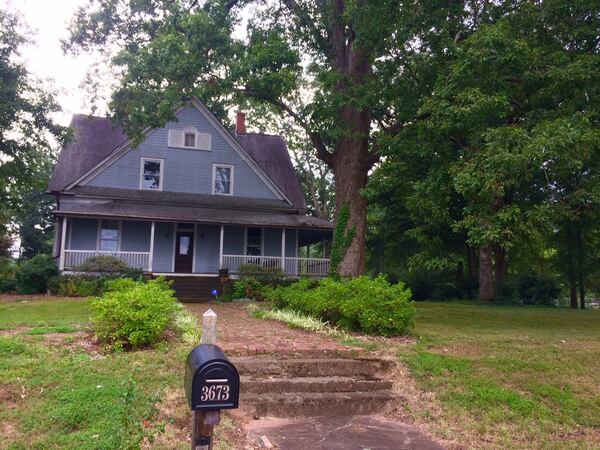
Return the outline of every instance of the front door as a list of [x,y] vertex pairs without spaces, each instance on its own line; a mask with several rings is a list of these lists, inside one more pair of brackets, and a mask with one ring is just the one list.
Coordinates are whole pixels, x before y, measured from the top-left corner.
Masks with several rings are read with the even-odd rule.
[[193,265],[193,248],[194,232],[177,232],[176,239],[175,272],[178,273],[191,273]]

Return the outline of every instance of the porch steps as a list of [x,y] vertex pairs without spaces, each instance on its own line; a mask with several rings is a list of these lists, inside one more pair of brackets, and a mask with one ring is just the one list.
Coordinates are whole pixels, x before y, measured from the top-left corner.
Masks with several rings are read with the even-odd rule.
[[177,299],[182,302],[203,302],[215,299],[211,292],[214,289],[219,289],[219,281],[218,277],[204,277],[192,276],[188,277],[184,276],[166,276],[165,278],[170,281],[173,281],[173,288],[175,291]]
[[231,358],[241,375],[241,383],[240,414],[249,414],[255,417],[277,417],[281,418],[300,417],[337,416],[380,413],[397,398],[391,391],[392,383],[384,378],[385,374],[395,366],[393,362],[376,358],[326,357],[319,358],[305,357],[275,359],[272,355],[235,357]]

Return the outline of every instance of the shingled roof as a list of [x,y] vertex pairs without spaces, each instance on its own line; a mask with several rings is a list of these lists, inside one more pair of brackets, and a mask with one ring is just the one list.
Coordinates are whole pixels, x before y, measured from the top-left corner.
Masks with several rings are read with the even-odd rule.
[[[74,137],[61,152],[53,172],[49,185],[49,191],[53,192],[62,191],[71,183],[77,180],[103,160],[118,147],[129,139],[120,127],[115,125],[107,118],[75,114],[72,119],[71,127],[74,131]],[[305,199],[293,168],[284,139],[280,136],[251,133],[242,135],[233,135],[237,141],[246,152],[258,165],[272,181],[290,200],[297,209],[306,209]]]

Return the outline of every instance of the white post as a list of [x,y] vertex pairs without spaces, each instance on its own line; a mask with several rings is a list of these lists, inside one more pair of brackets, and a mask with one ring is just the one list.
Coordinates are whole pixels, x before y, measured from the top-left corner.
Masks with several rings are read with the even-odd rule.
[[153,252],[154,248],[155,230],[155,223],[153,220],[151,223],[150,248],[150,253],[148,263],[148,271],[152,273],[153,265]]
[[59,270],[62,271],[64,270],[65,262],[65,244],[67,232],[67,217],[63,217],[62,223],[61,240],[60,250],[59,265]]
[[208,309],[203,315],[202,322],[202,327],[201,344],[209,344],[216,345],[217,323],[217,315],[212,309]]
[[222,269],[223,267],[223,258],[224,238],[224,225],[221,225],[220,230],[220,239],[219,258],[219,268]]
[[282,239],[281,246],[282,244],[281,255],[282,255],[281,258],[282,270],[285,274],[285,246],[286,236],[286,232],[285,228],[282,228]]

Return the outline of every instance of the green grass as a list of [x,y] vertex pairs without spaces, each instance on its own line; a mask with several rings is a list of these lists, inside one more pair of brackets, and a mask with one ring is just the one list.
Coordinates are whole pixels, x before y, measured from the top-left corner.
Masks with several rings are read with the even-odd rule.
[[[84,300],[41,300],[41,301],[1,303],[0,323],[4,329],[24,327],[34,327],[23,332],[0,334],[0,443],[0,449],[50,448],[73,449],[100,449],[137,448],[141,443],[154,448],[189,448],[185,433],[190,414],[185,403],[182,383],[185,359],[191,347],[180,339],[162,343],[153,349],[107,354],[76,345],[68,334],[85,327],[89,316],[88,303]],[[46,333],[64,333],[64,339],[56,342],[56,336],[46,341]],[[233,448],[224,437],[218,443],[216,449]]]
[[600,311],[573,311],[564,309],[481,306],[456,303],[418,303],[414,334],[419,337],[418,345],[399,347],[399,357],[408,365],[421,390],[434,392],[441,408],[437,418],[428,411],[423,414],[438,435],[464,443],[471,447],[541,448],[600,448],[600,442],[600,328]]

